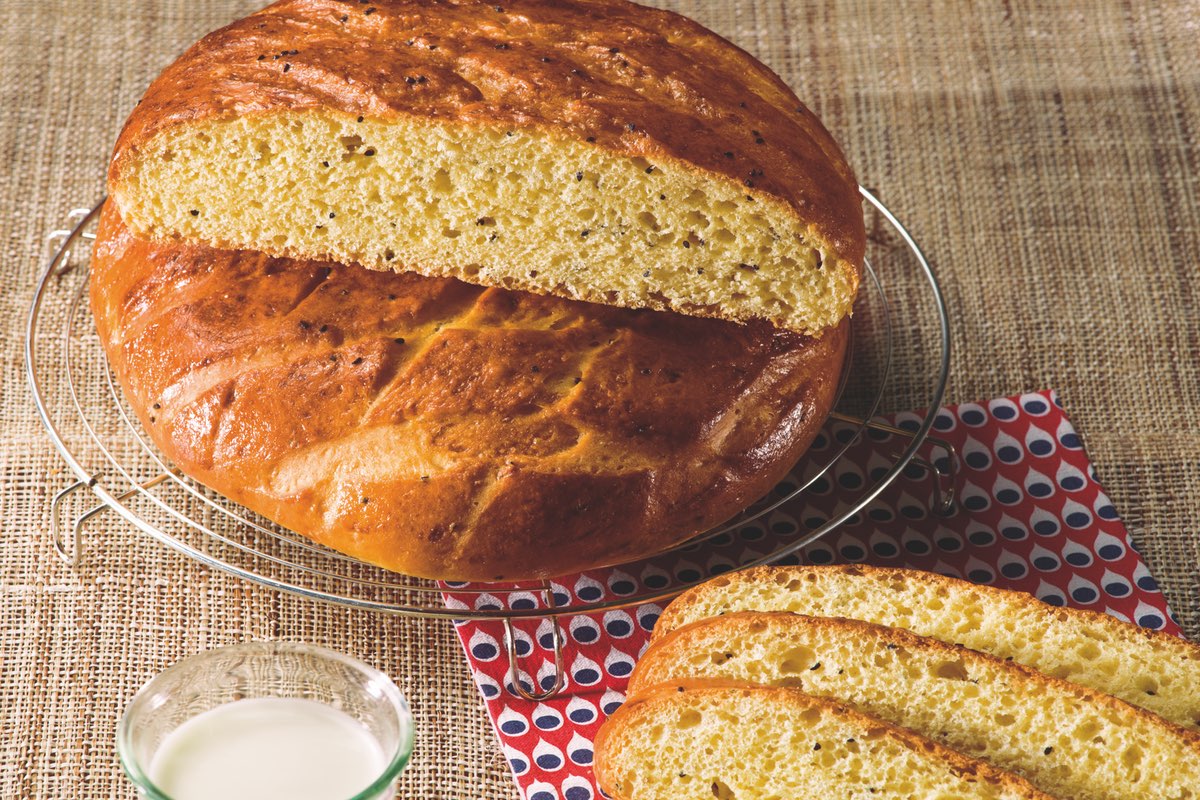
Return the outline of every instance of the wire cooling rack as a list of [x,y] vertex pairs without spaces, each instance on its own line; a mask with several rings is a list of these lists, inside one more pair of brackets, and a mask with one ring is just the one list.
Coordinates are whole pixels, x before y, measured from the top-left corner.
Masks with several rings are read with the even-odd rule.
[[[51,257],[40,277],[29,310],[25,354],[28,379],[43,425],[75,479],[53,497],[50,525],[55,553],[75,569],[92,560],[84,540],[88,522],[101,513],[113,513],[162,543],[213,568],[268,587],[318,600],[389,614],[418,617],[503,619],[508,627],[509,660],[515,676],[517,660],[511,626],[512,619],[553,618],[559,681],[550,690],[527,697],[547,697],[562,686],[560,616],[661,601],[720,572],[779,561],[833,530],[864,508],[903,473],[925,476],[931,512],[946,514],[953,509],[956,454],[948,443],[928,436],[948,378],[950,347],[947,310],[933,270],[905,227],[869,190],[861,189],[869,217],[868,259],[836,410],[830,414],[821,435],[830,443],[818,457],[806,457],[773,491],[728,522],[651,558],[617,567],[630,578],[629,590],[616,597],[583,602],[553,591],[553,580],[449,585],[385,571],[324,547],[268,521],[185,476],[168,463],[142,430],[107,365],[86,300],[90,246],[101,204],[71,212],[70,227],[49,234]],[[774,537],[766,552],[753,552],[735,562],[698,557],[728,544],[730,538],[786,503],[798,503],[823,476],[833,474],[849,446],[866,433],[887,434],[899,444],[856,490],[842,488],[840,512],[817,527]],[[904,429],[871,419],[881,407],[925,407]],[[893,354],[899,348],[927,359],[921,375],[894,375]],[[444,593],[497,601],[446,604]],[[88,490],[99,502],[71,512]],[[687,570],[672,570],[672,563],[686,560]]]

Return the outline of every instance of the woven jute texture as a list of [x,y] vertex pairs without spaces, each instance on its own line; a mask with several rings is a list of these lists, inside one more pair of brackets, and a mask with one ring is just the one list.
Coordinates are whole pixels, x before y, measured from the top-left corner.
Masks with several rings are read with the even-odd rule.
[[[862,180],[897,210],[930,253],[944,285],[954,324],[951,400],[970,400],[1044,387],[1058,387],[1110,494],[1191,635],[1200,634],[1200,536],[1200,278],[1200,61],[1196,57],[1200,4],[1162,2],[867,2],[863,0],[737,0],[666,3],[724,34],[771,65],[809,102],[844,145]],[[88,558],[76,572],[54,559],[47,536],[50,497],[68,481],[34,414],[22,369],[22,324],[48,230],[59,226],[70,208],[98,200],[108,151],[126,114],[157,71],[199,35],[253,9],[256,4],[228,0],[5,0],[0,36],[0,155],[3,166],[0,240],[0,797],[130,797],[114,753],[113,726],[132,693],[156,671],[199,649],[250,638],[295,638],[354,654],[390,672],[408,693],[419,721],[418,754],[401,785],[404,797],[510,798],[516,795],[448,623],[399,620],[322,605],[265,590],[191,563],[116,520],[98,517],[88,530]],[[920,401],[927,376],[900,352],[894,406]]]

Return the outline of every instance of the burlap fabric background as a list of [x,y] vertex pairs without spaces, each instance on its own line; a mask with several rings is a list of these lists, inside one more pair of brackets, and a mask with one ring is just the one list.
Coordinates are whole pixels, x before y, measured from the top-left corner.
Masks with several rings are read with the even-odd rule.
[[[933,257],[953,310],[955,355],[950,400],[965,400],[1057,386],[1112,496],[1190,633],[1199,635],[1200,481],[1200,279],[1200,61],[1196,56],[1200,5],[1193,3],[867,2],[860,0],[669,2],[756,54],[783,75],[841,139],[860,176],[898,210]],[[0,36],[0,152],[4,198],[0,222],[0,664],[0,795],[6,797],[129,797],[113,751],[113,726],[128,697],[152,674],[194,650],[244,638],[293,637],[356,654],[390,672],[408,693],[420,722],[417,758],[403,780],[404,797],[509,798],[515,794],[448,623],[400,621],[321,606],[253,587],[187,562],[115,521],[98,521],[91,537],[102,554],[74,574],[52,556],[46,533],[50,497],[66,480],[33,414],[21,366],[21,334],[29,292],[43,258],[43,238],[71,208],[99,197],[108,150],[127,112],[156,72],[195,37],[257,6],[243,0],[5,0]]]

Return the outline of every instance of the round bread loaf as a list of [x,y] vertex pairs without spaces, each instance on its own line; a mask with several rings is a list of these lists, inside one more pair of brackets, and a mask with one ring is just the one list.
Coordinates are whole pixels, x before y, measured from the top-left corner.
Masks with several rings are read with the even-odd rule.
[[662,312],[615,308],[422,276],[183,244],[157,244],[133,237],[111,202],[104,210],[92,258],[91,301],[101,341],[131,405],[157,445],[184,473],[294,531],[373,564],[418,576],[462,580],[527,579],[635,559],[667,548],[739,512],[784,476],[818,432],[835,398],[848,332],[847,320],[815,339],[759,322],[745,325]]
[[301,258],[323,258],[627,307],[664,309],[733,320],[764,319],[812,335],[849,314],[860,279],[865,245],[862,205],[853,173],[831,135],[775,74],[743,50],[684,17],[620,0],[371,0],[283,0],[205,37],[162,73],[135,108],[114,149],[108,188],[130,227],[142,238],[177,239]]

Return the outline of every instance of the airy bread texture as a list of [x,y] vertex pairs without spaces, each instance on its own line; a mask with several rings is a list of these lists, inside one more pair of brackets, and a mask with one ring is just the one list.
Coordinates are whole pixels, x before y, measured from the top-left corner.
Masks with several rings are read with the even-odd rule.
[[638,663],[629,686],[631,697],[653,686],[685,679],[726,679],[770,686],[785,686],[850,705],[860,711],[910,729],[951,748],[1019,774],[1047,793],[1077,800],[1177,800],[1200,797],[1200,735],[1102,693],[1048,676],[1017,664],[900,630],[853,620],[817,618],[784,613],[745,612],[707,619],[678,629],[650,647]]
[[753,688],[717,682],[695,681],[663,686],[627,701],[602,727],[595,741],[595,773],[602,791],[618,800],[793,800],[803,798],[869,798],[879,800],[1051,799],[1022,779],[948,749],[908,731],[792,689]]
[[845,617],[894,627],[991,654],[1108,694],[1149,710],[1181,726],[1200,730],[1200,646],[1167,634],[1147,630],[1101,613],[1051,606],[1023,593],[972,584],[927,572],[853,565],[753,569],[720,577],[679,595],[665,610],[652,632],[656,640],[696,620],[741,611],[784,611],[814,616]]
[[549,576],[633,559],[663,550],[739,512],[785,475],[821,428],[836,395],[848,331],[848,320],[816,340],[760,322],[745,325],[662,312],[621,309],[426,277],[192,245],[151,243],[132,236],[111,203],[104,208],[91,261],[91,301],[101,341],[129,402],[155,443],[185,473],[286,527],[360,559],[412,575],[455,580],[511,580]]
[[679,16],[617,0],[515,0],[509,3],[380,1],[363,8],[331,0],[284,0],[204,38],[158,77],[130,118],[114,150],[108,186],[126,221],[139,236],[259,250],[277,256],[327,259],[634,308],[651,308],[740,321],[760,319],[813,335],[849,314],[861,275],[865,236],[856,179],[827,131],[775,75],[733,44]]

